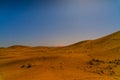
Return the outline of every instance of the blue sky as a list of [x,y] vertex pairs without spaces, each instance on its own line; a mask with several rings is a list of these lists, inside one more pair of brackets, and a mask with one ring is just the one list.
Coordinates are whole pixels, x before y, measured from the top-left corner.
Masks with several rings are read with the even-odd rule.
[[62,46],[72,44],[78,42],[82,40],[91,39],[95,39],[113,32],[120,30],[120,1],[118,0],[60,0],[62,1],[54,0],[43,0],[45,1],[39,0],[18,0],[14,2],[12,0],[8,1],[0,2],[0,46],[21,45],[42,46]]

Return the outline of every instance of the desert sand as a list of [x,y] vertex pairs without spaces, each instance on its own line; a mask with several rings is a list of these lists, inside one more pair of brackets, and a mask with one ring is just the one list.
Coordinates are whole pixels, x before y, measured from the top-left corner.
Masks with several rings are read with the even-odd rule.
[[19,45],[11,46],[7,48],[0,48],[0,80],[120,80],[120,31],[118,31],[116,32],[101,38],[93,40],[87,40],[76,43],[68,46],[62,47],[43,47],[39,46],[37,47],[21,46]]

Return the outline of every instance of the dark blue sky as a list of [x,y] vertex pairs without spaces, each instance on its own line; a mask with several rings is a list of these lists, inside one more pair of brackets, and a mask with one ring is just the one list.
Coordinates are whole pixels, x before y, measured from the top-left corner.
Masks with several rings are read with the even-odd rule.
[[21,45],[29,45],[36,46],[40,45],[47,46],[59,46],[68,45],[83,40],[90,39],[94,39],[100,37],[118,30],[120,30],[120,1],[118,0],[60,0],[15,0],[17,1],[12,0],[6,1],[8,0],[4,1],[0,1],[0,46]]

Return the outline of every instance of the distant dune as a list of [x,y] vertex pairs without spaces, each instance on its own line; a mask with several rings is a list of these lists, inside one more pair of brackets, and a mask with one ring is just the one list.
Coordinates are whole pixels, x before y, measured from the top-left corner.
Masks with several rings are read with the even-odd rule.
[[101,38],[94,40],[87,40],[76,43],[68,46],[62,47],[32,47],[19,45],[11,46],[7,48],[0,48],[0,80],[120,80],[120,31],[118,31],[116,32]]
[[7,48],[15,48],[13,49],[20,48],[31,48],[28,46],[18,45],[14,45]]

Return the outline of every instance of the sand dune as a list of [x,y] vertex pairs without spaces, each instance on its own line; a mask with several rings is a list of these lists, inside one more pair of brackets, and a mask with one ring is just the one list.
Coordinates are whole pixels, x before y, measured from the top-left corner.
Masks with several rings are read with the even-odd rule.
[[62,47],[37,47],[21,46],[19,45],[13,46],[6,48],[0,48],[0,80],[120,80],[120,31],[118,31],[107,36],[94,40],[88,40],[73,44],[68,46]]

